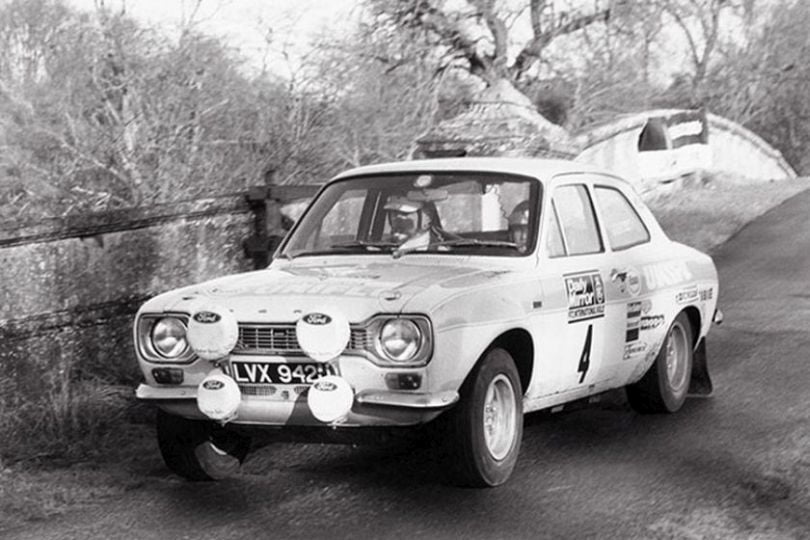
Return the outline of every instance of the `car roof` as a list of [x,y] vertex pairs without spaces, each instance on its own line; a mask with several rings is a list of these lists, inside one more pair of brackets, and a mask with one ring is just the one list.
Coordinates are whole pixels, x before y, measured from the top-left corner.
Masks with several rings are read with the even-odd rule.
[[358,167],[343,172],[332,179],[335,180],[352,176],[401,172],[469,171],[507,173],[535,177],[541,179],[548,180],[560,174],[573,173],[595,173],[608,176],[620,181],[624,181],[613,174],[598,167],[585,163],[560,159],[524,158],[490,157],[457,157],[398,161]]

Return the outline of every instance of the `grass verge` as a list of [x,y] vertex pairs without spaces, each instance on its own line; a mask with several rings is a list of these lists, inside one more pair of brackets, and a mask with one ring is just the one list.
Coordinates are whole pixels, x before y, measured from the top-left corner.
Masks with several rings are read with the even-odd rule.
[[671,239],[710,253],[715,248],[727,240],[746,224],[798,193],[810,187],[810,179],[804,178],[800,179],[741,185],[728,178],[710,178],[706,183],[686,186],[681,190],[659,194],[647,201],[649,207]]

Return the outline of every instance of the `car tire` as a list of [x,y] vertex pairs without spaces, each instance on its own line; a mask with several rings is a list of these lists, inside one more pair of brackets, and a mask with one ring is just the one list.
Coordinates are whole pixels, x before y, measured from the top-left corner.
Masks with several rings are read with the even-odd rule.
[[191,481],[208,481],[226,478],[236,473],[250,451],[250,438],[228,431],[212,422],[188,419],[170,414],[159,408],[156,421],[158,445],[165,464],[173,472]]
[[681,311],[668,330],[664,341],[654,363],[640,380],[626,387],[626,393],[631,407],[636,411],[643,414],[670,413],[678,411],[682,406],[688,393],[693,365],[693,340],[691,324],[685,313]]
[[521,443],[523,430],[523,409],[521,385],[515,364],[509,352],[499,348],[492,348],[478,363],[462,387],[460,402],[447,415],[448,428],[445,432],[447,470],[451,472],[454,484],[470,487],[495,487],[507,481],[515,467]]

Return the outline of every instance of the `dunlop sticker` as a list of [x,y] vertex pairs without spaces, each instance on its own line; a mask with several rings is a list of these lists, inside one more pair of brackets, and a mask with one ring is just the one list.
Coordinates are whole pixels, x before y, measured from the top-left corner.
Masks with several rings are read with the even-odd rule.
[[650,330],[658,328],[664,325],[665,319],[664,315],[659,315],[643,316],[641,319],[641,325],[640,327],[642,331]]

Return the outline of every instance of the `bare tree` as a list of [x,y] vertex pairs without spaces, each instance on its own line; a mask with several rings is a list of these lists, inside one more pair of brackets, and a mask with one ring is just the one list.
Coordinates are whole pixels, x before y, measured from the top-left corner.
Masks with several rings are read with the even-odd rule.
[[723,61],[707,73],[707,101],[712,110],[742,123],[761,135],[780,150],[786,158],[800,173],[807,174],[810,170],[810,108],[806,96],[806,89],[810,81],[810,71],[806,59],[810,53],[810,44],[807,40],[807,29],[810,24],[810,7],[807,3],[781,0],[770,10],[758,9],[758,21],[752,21],[746,39],[728,52]]
[[[590,7],[582,8],[582,2],[556,2],[552,0],[529,0],[517,10],[507,10],[494,0],[467,0],[462,9],[448,10],[442,0],[368,0],[378,26],[388,25],[414,32],[420,32],[427,43],[444,49],[450,62],[463,62],[470,73],[479,77],[489,84],[502,78],[518,83],[530,74],[540,60],[546,48],[558,37],[574,33],[593,24],[608,21],[611,9],[599,1],[587,3]],[[528,9],[530,34],[521,40],[515,26],[516,21]],[[516,45],[517,51],[513,58],[511,51]]]
[[250,81],[239,69],[240,62],[223,44],[188,28],[175,40],[136,25],[126,14],[99,9],[95,14],[78,14],[67,9],[48,11],[62,16],[40,17],[33,7],[37,2],[48,8],[62,5],[56,0],[33,0],[0,7],[0,38],[11,44],[0,52],[0,202],[7,217],[23,211],[53,214],[168,201],[241,189],[258,178],[273,140],[266,115],[256,114],[277,91],[277,86]]
[[715,59],[724,26],[724,21],[734,19],[741,20],[753,10],[753,0],[652,0],[656,5],[673,21],[685,39],[692,71],[691,77],[692,92],[698,102],[704,101],[704,85],[711,62]]
[[355,35],[322,43],[319,49],[319,81],[324,93],[332,104],[331,123],[328,133],[339,163],[352,166],[381,161],[389,161],[406,157],[414,139],[429,127],[434,119],[439,106],[438,95],[442,75],[438,68],[438,59],[433,52],[409,41],[403,36],[380,29],[365,28]]

